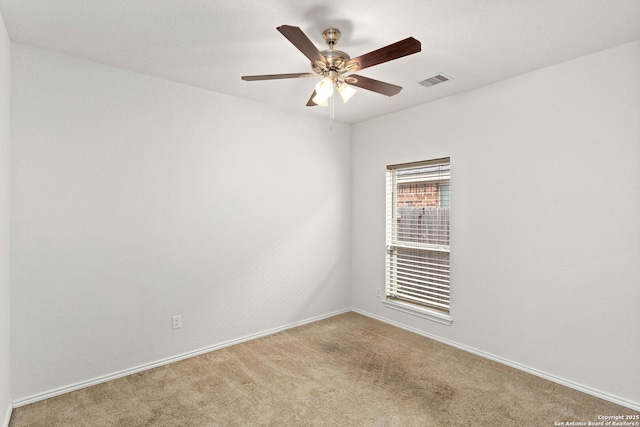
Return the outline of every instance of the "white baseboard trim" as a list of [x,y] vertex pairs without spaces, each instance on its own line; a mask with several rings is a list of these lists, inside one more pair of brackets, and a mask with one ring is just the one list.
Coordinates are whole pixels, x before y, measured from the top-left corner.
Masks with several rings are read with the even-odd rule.
[[[55,389],[23,398],[18,399],[13,401],[13,408],[16,408],[74,391],[130,375],[165,365],[200,355],[234,345],[287,330],[296,327],[332,317],[352,311],[351,307],[333,312],[260,332],[195,350],[146,364],[88,380]],[[8,426],[8,417],[7,422],[4,426]]]
[[8,407],[5,413],[4,421],[3,422],[2,427],[8,427],[9,425],[12,413],[13,405],[12,407],[11,401],[8,405]]
[[581,385],[498,356],[449,340],[356,308],[347,308],[312,318],[238,338],[157,361],[77,383],[55,389],[16,400],[10,404],[5,416],[3,427],[8,427],[11,415],[12,409],[40,401],[63,394],[102,383],[189,358],[258,338],[266,336],[306,324],[325,319],[352,311],[383,322],[468,352],[497,362],[585,393],[636,411],[640,411],[640,403],[631,401]]
[[353,307],[352,311],[383,322],[451,346],[514,368],[573,389],[636,411],[640,411],[640,403],[631,401],[606,393],[582,385],[512,361],[456,342],[445,339],[385,318]]

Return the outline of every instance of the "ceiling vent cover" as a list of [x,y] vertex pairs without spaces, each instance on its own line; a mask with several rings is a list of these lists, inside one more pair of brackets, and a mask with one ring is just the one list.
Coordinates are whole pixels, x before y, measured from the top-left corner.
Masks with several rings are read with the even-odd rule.
[[441,73],[440,73],[436,75],[419,82],[418,83],[426,87],[430,87],[450,80],[451,78]]

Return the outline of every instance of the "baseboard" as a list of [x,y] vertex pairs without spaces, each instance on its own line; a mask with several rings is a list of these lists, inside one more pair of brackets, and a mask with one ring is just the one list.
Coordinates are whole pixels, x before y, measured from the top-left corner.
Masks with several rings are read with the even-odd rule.
[[12,413],[13,405],[12,407],[11,401],[8,405],[7,410],[6,409],[4,420],[2,424],[2,427],[8,427],[9,425]]
[[564,379],[486,352],[446,339],[356,308],[348,308],[312,318],[227,341],[171,357],[85,381],[66,386],[13,401],[13,405],[10,404],[6,414],[4,423],[2,427],[8,427],[12,409],[91,386],[172,363],[244,342],[331,317],[352,311],[360,314],[409,331],[443,343],[462,350],[514,368],[593,396],[640,412],[640,403],[627,400]]
[[456,342],[445,339],[385,318],[353,307],[352,311],[383,322],[451,346],[514,368],[542,378],[562,385],[573,389],[636,411],[640,411],[640,403],[627,400],[567,380],[512,361]]
[[92,379],[80,382],[23,398],[19,399],[13,401],[13,408],[16,408],[74,391],[130,375],[165,365],[200,355],[234,345],[287,330],[296,327],[332,317],[352,311],[351,307],[333,312],[260,332],[195,350],[153,362]]

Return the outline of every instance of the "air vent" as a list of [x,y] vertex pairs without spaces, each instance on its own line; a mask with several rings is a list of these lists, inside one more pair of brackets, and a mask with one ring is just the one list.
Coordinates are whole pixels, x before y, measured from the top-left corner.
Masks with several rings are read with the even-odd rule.
[[436,75],[419,82],[418,83],[426,87],[430,87],[450,80],[451,78],[441,73]]

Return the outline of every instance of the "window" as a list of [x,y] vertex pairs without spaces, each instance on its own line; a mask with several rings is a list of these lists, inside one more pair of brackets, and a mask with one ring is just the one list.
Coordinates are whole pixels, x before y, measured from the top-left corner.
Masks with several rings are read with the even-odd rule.
[[449,279],[450,251],[450,159],[435,160],[387,167],[386,250],[386,270],[385,305],[433,319],[446,324],[451,324],[450,309],[450,283]]

